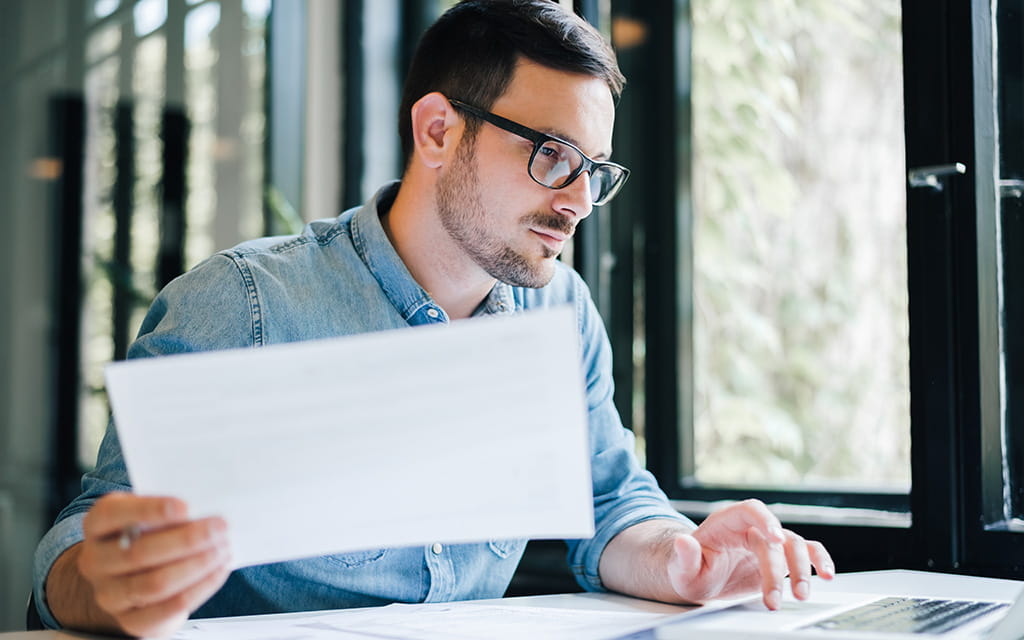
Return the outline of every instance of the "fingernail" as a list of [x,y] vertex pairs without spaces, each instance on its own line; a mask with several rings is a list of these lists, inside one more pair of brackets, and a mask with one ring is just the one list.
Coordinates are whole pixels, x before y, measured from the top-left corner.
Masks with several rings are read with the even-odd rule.
[[776,541],[780,542],[785,542],[785,535],[783,529],[776,527],[772,527],[770,531],[771,535],[775,538]]
[[807,598],[809,593],[809,584],[805,581],[801,580],[801,581],[796,582],[793,588],[793,593],[797,598],[802,600]]
[[226,524],[221,518],[212,518],[206,521],[206,532],[210,539],[217,540],[224,540],[226,537]]
[[765,598],[765,603],[767,607],[771,610],[779,610],[781,603],[781,592],[778,590],[771,590]]

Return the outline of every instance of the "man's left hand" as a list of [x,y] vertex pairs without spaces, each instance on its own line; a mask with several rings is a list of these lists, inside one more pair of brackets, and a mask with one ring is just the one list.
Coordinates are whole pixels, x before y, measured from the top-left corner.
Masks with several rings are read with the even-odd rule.
[[674,520],[654,519],[641,522],[622,531],[608,544],[602,555],[599,569],[602,582],[608,589],[640,597],[676,603],[702,603],[715,598],[729,598],[760,591],[765,605],[772,610],[780,608],[786,576],[790,578],[792,593],[801,601],[809,596],[812,569],[825,580],[835,576],[833,561],[823,545],[816,541],[808,541],[791,531],[784,529],[778,519],[759,500],[747,500],[723,508],[711,514],[694,530]]
[[668,578],[673,590],[685,601],[702,602],[712,598],[728,597],[759,590],[768,609],[776,610],[781,606],[782,592],[788,574],[793,595],[802,601],[809,595],[812,566],[822,578],[831,579],[835,573],[833,561],[823,545],[816,541],[808,541],[791,531],[783,529],[777,518],[759,500],[748,500],[724,508],[709,515],[696,530],[689,534],[676,534],[671,541],[670,559],[667,564]]

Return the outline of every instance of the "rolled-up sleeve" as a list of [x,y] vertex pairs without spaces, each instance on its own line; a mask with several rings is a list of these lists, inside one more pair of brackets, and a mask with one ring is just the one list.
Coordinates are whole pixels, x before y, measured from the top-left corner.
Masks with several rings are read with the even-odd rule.
[[[143,321],[139,336],[129,349],[128,358],[137,358],[195,351],[252,346],[257,325],[244,278],[233,260],[218,254],[172,282],[158,295]],[[33,564],[33,593],[41,621],[49,628],[60,628],[45,597],[45,583],[54,563],[68,548],[83,540],[82,519],[99,497],[114,491],[131,491],[131,486],[114,424],[111,419],[99,449],[95,468],[83,476],[81,494],[59,513],[54,524],[37,546]]]
[[45,596],[45,582],[54,563],[69,547],[83,540],[82,521],[86,513],[100,496],[113,491],[130,491],[127,473],[114,427],[111,422],[100,446],[96,467],[82,478],[82,493],[60,512],[53,527],[45,535],[37,546],[33,566],[33,587],[36,606],[43,624],[49,628],[61,628],[52,613]]
[[694,524],[674,509],[650,472],[640,466],[635,454],[635,439],[632,432],[624,428],[614,405],[611,348],[602,322],[585,286],[580,281],[577,308],[580,325],[582,355],[586,384],[593,478],[595,535],[588,539],[567,541],[569,565],[578,583],[587,591],[605,591],[598,572],[601,555],[607,545],[618,533],[631,526],[650,519],[663,518],[685,523],[695,528]]

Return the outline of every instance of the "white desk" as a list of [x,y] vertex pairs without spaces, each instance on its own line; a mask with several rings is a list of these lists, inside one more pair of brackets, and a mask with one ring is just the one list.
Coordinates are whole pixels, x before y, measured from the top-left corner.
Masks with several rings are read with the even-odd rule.
[[[612,616],[615,611],[624,614],[623,630],[629,626],[648,626],[642,614],[648,615],[655,632],[636,636],[646,638],[740,638],[751,629],[769,629],[778,625],[781,617],[801,606],[790,597],[785,600],[782,612],[768,612],[756,601],[749,604],[709,612],[672,622],[668,620],[689,609],[610,594],[563,594],[477,601],[459,604],[479,606],[479,612],[495,607],[535,614],[551,614],[553,623],[564,624],[571,611]],[[887,594],[914,594],[935,597],[1013,600],[1024,584],[1016,581],[895,570],[888,571],[842,574],[830,583],[815,579],[812,584],[812,606],[817,598],[826,599],[828,593],[849,592]],[[66,632],[28,632],[0,633],[0,640],[52,640],[91,639],[100,637]],[[220,620],[228,622],[241,621],[256,621],[270,625],[298,620],[314,614],[284,614]],[[404,611],[444,615],[440,608],[445,605],[405,605]],[[227,636],[212,629],[201,636],[213,639]],[[630,622],[625,621],[629,614],[637,614]],[[374,610],[350,610],[370,613]]]

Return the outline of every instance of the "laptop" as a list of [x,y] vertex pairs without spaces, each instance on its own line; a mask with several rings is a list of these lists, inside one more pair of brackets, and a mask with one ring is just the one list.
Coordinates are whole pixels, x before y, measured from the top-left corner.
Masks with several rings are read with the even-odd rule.
[[[906,595],[914,592],[897,587],[892,594],[873,589],[873,593],[820,590],[803,603],[787,597],[780,611],[768,612],[759,601],[745,603],[697,619],[691,624],[670,625],[657,629],[655,638],[669,640],[687,638],[732,638],[842,640],[933,639],[1024,640],[1024,590],[1017,589],[1016,600],[984,597],[949,597],[949,589],[937,597],[934,590],[921,589],[927,595]],[[981,579],[943,575],[936,580],[960,580],[964,586],[955,593],[970,594]],[[898,583],[902,572],[879,572],[874,584]],[[929,579],[929,574],[921,574],[916,580]]]

